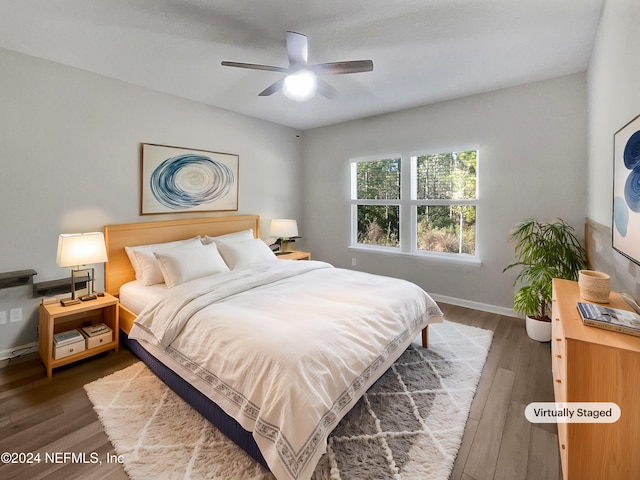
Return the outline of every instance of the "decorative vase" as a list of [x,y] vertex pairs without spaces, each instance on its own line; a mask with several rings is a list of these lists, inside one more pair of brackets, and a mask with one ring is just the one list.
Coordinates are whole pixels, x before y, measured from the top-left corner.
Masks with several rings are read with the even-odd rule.
[[580,270],[578,279],[580,295],[584,300],[597,303],[609,303],[610,287],[610,276],[602,272],[587,270]]
[[526,330],[529,337],[534,340],[540,342],[547,342],[551,340],[552,335],[551,322],[535,319],[528,316],[526,318]]

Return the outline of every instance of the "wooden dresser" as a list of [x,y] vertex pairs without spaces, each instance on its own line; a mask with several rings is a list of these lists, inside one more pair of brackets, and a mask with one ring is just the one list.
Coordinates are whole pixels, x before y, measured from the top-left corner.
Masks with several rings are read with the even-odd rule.
[[[614,402],[621,408],[621,416],[617,423],[558,423],[558,435],[564,480],[640,479],[640,337],[613,332],[594,327],[584,326],[575,304],[581,300],[577,282],[553,279],[552,332],[552,364],[556,402]],[[617,293],[611,293],[609,307],[631,310],[631,308]]]

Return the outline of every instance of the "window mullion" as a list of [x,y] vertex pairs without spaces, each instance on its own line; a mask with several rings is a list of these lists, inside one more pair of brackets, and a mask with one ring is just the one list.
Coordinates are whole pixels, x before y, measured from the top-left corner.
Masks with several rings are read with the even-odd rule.
[[416,242],[416,229],[414,225],[415,221],[411,203],[413,178],[413,169],[411,165],[411,156],[404,153],[401,157],[401,188],[400,211],[400,250],[405,253],[411,253],[415,251],[414,246]]

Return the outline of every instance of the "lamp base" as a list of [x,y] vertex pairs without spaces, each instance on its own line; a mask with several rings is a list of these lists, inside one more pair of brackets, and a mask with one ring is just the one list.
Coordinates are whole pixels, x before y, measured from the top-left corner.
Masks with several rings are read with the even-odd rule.
[[290,244],[293,242],[289,241],[281,241],[280,246],[280,252],[287,253],[290,251]]
[[[71,299],[80,299],[85,296],[89,296],[93,294],[94,268],[79,268],[71,271]],[[77,283],[84,284],[83,288],[77,288]]]

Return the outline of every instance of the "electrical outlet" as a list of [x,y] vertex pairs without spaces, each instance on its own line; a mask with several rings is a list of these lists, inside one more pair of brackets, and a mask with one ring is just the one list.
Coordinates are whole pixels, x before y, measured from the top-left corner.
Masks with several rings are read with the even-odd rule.
[[9,318],[10,323],[14,323],[22,321],[22,308],[12,308],[14,309],[10,309]]
[[357,261],[355,257],[352,257],[351,261],[352,265],[352,266],[356,266],[357,265]]
[[6,324],[7,322],[7,312],[5,311],[0,311],[0,325]]

